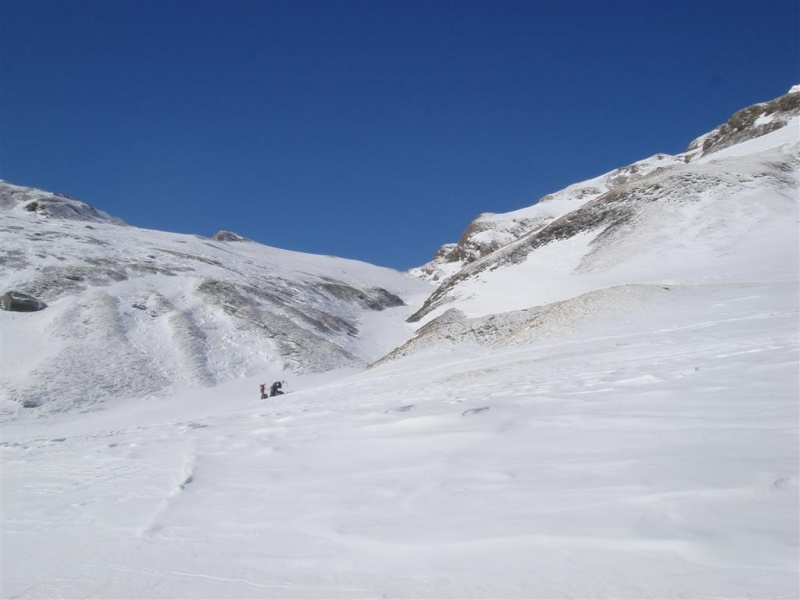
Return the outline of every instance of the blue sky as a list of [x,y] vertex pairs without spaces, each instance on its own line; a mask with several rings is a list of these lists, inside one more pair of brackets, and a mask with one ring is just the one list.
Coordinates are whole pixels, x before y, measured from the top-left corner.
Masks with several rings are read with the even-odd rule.
[[482,212],[505,212],[532,205],[541,196],[659,152],[676,153],[745,106],[779,96],[800,81],[800,4],[795,0],[484,1],[362,1],[146,0],[84,1],[0,0],[0,179],[75,196],[140,227],[210,236],[222,228],[280,248],[353,258],[399,269],[422,265],[445,242],[456,241],[470,221]]

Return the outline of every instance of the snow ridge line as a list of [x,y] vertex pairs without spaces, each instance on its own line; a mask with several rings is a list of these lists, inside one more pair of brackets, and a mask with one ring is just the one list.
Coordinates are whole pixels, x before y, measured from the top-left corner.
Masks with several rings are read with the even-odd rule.
[[191,451],[186,457],[179,477],[179,481],[163,499],[150,518],[150,524],[144,528],[141,534],[146,537],[152,537],[159,533],[164,527],[162,523],[164,515],[170,511],[174,502],[179,495],[187,490],[188,486],[195,482],[196,456],[195,452]]

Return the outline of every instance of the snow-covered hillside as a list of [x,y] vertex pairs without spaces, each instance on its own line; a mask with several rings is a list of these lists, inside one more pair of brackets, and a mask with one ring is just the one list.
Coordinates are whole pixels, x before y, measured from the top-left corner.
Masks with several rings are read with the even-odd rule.
[[[737,113],[731,121],[739,123],[742,112],[750,116],[741,127],[723,126],[693,143],[686,154],[675,157],[660,155],[596,179],[566,189],[529,208],[505,215],[485,216],[470,227],[458,247],[484,249],[469,261],[433,262],[415,273],[433,279],[450,274],[411,320],[427,322],[449,310],[473,319],[563,301],[614,286],[637,284],[678,285],[762,280],[793,281],[798,274],[798,176],[800,165],[800,93],[794,92],[780,99]],[[529,223],[526,233],[509,236],[509,224]],[[764,116],[765,107],[774,105],[784,110]]]
[[[800,192],[800,88],[787,97],[746,109],[675,157],[661,155],[566,189],[516,213],[483,216],[434,262],[414,272],[441,287],[361,263],[282,251],[223,235],[226,241],[138,230],[82,204],[47,206],[41,192],[3,184],[2,287],[36,295],[48,308],[31,314],[0,311],[5,419],[1,432],[0,598],[796,598],[800,597]],[[258,383],[286,376],[292,394],[260,401]]]
[[504,247],[525,235],[540,228],[573,210],[615,188],[637,180],[655,170],[680,161],[680,158],[662,154],[654,156],[590,180],[575,184],[540,199],[535,205],[508,213],[498,214],[488,213],[481,215],[469,225],[458,242],[442,246],[432,261],[420,267],[410,270],[411,274],[422,279],[440,283],[470,264]]
[[[576,331],[591,332],[595,322],[611,319],[626,322],[656,313],[681,298],[697,297],[696,313],[706,309],[701,300],[709,293],[770,286],[792,312],[800,309],[800,115],[800,92],[737,113],[731,122],[740,122],[745,113],[747,125],[736,130],[736,143],[728,143],[733,126],[722,126],[693,142],[685,155],[674,157],[660,155],[596,179],[566,188],[529,208],[504,215],[485,216],[477,221],[487,228],[481,238],[473,224],[459,245],[502,238],[496,231],[509,232],[509,223],[535,223],[531,230],[492,250],[485,243],[486,254],[469,262],[432,262],[415,274],[427,279],[452,271],[411,320],[424,323],[414,338],[383,360],[394,359],[436,347],[474,345],[497,349],[563,339]],[[768,106],[786,107],[786,112],[763,117]]]
[[413,330],[401,321],[431,288],[397,272],[354,261],[289,252],[226,236],[220,240],[134,228],[82,202],[0,181],[0,279],[3,293],[13,289],[33,296],[48,305],[44,311],[29,313],[1,312],[3,370],[0,379],[0,409],[4,415],[92,407],[109,399],[157,394],[181,386],[210,386],[243,376],[281,379],[284,373],[315,372],[344,367],[363,367],[406,340]]

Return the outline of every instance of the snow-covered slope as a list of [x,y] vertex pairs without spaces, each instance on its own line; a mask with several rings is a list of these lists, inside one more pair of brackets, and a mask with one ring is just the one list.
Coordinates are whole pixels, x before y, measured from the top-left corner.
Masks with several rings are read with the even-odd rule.
[[[466,266],[537,230],[611,191],[634,184],[652,173],[691,162],[700,163],[703,158],[734,145],[760,137],[783,128],[784,134],[797,131],[800,114],[800,86],[794,86],[789,93],[774,100],[749,107],[737,112],[725,123],[693,141],[684,154],[675,156],[660,154],[587,181],[573,185],[540,199],[535,205],[508,213],[482,215],[469,225],[458,242],[444,245],[431,262],[410,271],[415,276],[438,283],[457,273]],[[759,148],[745,145],[749,153],[758,152]],[[724,155],[717,153],[716,160]]]
[[798,341],[797,286],[765,284],[709,285],[677,290],[642,288],[616,297],[616,315],[587,304],[583,324],[562,314],[559,336],[491,348],[438,345],[361,373],[329,379],[293,376],[293,393],[267,401],[257,400],[255,377],[151,400],[135,400],[90,414],[10,423],[2,428],[1,598],[283,598],[516,598],[523,599],[584,598],[798,598],[798,570]]
[[[488,253],[470,262],[460,263],[411,320],[426,322],[452,309],[467,317],[481,317],[563,301],[614,286],[637,284],[673,285],[765,280],[774,281],[796,280],[798,269],[798,169],[800,165],[800,93],[795,92],[775,101],[744,112],[751,116],[744,126],[724,125],[700,140],[718,140],[711,144],[696,141],[686,154],[675,157],[659,156],[583,184],[573,186],[523,211],[478,220],[478,225],[496,224],[485,232],[466,236],[470,240],[493,239],[502,245],[482,244]],[[509,224],[522,222],[521,214],[532,227],[522,235],[508,235]],[[434,264],[424,268],[434,277],[446,267]],[[786,109],[764,116],[764,106],[777,106]]]
[[654,156],[590,180],[575,184],[542,198],[533,206],[504,214],[484,213],[469,225],[458,242],[442,246],[432,261],[420,267],[409,270],[410,274],[425,280],[440,283],[469,264],[509,244],[523,236],[574,210],[614,188],[639,179],[653,171],[681,160],[680,158],[662,154]]
[[224,241],[134,228],[84,203],[53,194],[0,182],[0,279],[3,293],[12,289],[35,297],[47,304],[47,309],[31,313],[0,312],[3,369],[0,378],[0,407],[5,414],[19,414],[21,408],[50,411],[90,407],[111,398],[156,394],[180,385],[210,386],[239,377],[259,374],[265,379],[280,379],[283,373],[315,372],[344,367],[362,367],[406,340],[413,330],[401,323],[413,304],[430,292],[430,287],[397,272],[354,261],[289,252],[246,241]]

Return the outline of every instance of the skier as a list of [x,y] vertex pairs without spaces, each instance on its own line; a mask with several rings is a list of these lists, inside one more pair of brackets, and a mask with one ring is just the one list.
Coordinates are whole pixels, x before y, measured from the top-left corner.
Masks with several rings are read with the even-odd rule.
[[258,387],[260,387],[261,399],[265,399],[269,397],[268,396],[266,392],[266,385],[267,384],[263,383]]

